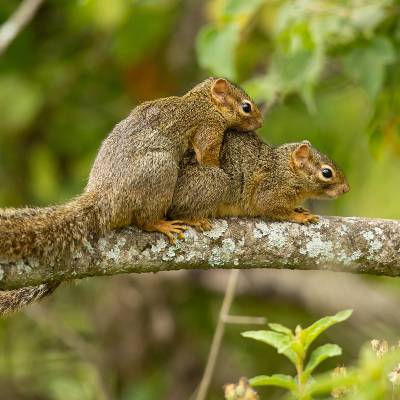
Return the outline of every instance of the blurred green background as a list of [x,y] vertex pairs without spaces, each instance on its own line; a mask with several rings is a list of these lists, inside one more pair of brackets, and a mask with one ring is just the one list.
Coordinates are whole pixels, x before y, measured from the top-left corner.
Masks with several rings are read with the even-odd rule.
[[[269,108],[261,134],[274,144],[307,139],[330,156],[346,171],[352,191],[338,201],[310,204],[315,211],[326,214],[400,218],[400,3],[395,0],[207,0],[45,0],[30,23],[0,56],[0,207],[44,205],[66,201],[83,190],[95,153],[106,134],[140,102],[164,96],[181,94],[208,75],[225,76],[243,85],[255,99]],[[40,306],[0,321],[0,399],[124,399],[189,399],[201,378],[227,276],[223,271],[92,278],[77,285],[66,285]],[[311,272],[243,271],[233,312],[260,316],[289,325],[306,324],[323,315],[348,307],[356,309],[351,321],[331,330],[329,339],[342,345],[346,351],[339,363],[351,363],[363,342],[377,336],[395,340],[400,325],[398,280]],[[228,326],[209,399],[222,399],[222,385],[245,375],[286,372],[289,366],[271,350],[247,342],[238,333],[250,327]],[[6,21],[21,2],[14,0],[0,1],[0,24]],[[279,398],[280,392],[265,390],[266,398]]]

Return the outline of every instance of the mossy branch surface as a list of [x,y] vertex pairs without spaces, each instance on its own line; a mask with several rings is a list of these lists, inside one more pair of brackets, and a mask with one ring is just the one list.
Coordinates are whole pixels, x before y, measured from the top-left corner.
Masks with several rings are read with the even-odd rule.
[[55,262],[45,265],[36,259],[24,259],[17,262],[10,262],[5,259],[0,259],[0,289],[9,289],[35,285],[46,282],[57,282],[93,276],[111,275],[123,273],[139,273],[186,269],[264,268],[308,270],[312,269],[374,274],[392,276],[400,276],[400,221],[379,219],[327,217],[322,219],[317,224],[306,226],[285,222],[270,222],[257,219],[227,219],[213,220],[213,230],[203,233],[190,229],[185,234],[185,240],[172,245],[160,234],[146,233],[132,227],[112,232],[99,239],[88,239],[79,250],[61,257],[55,257]]

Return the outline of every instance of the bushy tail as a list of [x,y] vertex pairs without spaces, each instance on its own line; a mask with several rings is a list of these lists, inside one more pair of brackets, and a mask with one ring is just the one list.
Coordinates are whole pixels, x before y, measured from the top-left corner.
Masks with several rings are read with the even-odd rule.
[[32,286],[14,290],[4,291],[0,291],[0,316],[17,310],[23,307],[39,300],[51,294],[61,283],[46,283],[36,286]]
[[[91,234],[102,234],[106,227],[106,222],[101,209],[101,201],[98,196],[91,193],[85,193],[67,204],[45,208],[0,209],[0,258],[8,263],[12,263],[28,258],[37,259],[40,264],[53,263],[68,252],[72,252],[80,247],[84,239]],[[22,307],[40,299],[52,293],[59,284],[55,283],[45,283],[38,286],[24,288],[7,291],[0,291],[0,315]]]

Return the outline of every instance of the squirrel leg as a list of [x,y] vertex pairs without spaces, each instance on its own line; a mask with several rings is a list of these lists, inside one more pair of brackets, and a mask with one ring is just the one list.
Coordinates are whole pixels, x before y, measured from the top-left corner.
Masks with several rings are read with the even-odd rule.
[[168,239],[171,244],[176,244],[176,239],[174,235],[175,233],[179,239],[184,240],[184,233],[182,233],[188,229],[188,227],[184,225],[181,225],[186,223],[181,220],[174,220],[170,221],[164,220],[160,220],[153,223],[149,223],[141,226],[142,229],[149,232],[158,232],[162,233],[167,236]]
[[220,151],[224,135],[224,128],[218,125],[208,125],[203,126],[197,131],[195,135],[192,139],[192,145],[199,165],[216,166],[218,167],[220,163],[219,159],[220,155]]

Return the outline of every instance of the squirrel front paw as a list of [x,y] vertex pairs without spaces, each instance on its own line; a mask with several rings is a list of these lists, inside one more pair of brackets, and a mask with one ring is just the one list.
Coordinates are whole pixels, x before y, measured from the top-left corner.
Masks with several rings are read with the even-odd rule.
[[309,211],[301,207],[295,208],[289,219],[292,222],[303,224],[307,224],[316,223],[320,220],[318,216],[313,214]]

